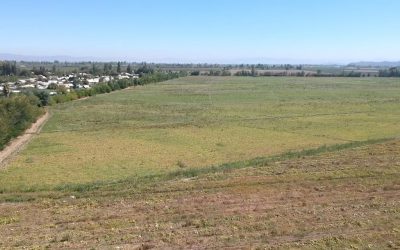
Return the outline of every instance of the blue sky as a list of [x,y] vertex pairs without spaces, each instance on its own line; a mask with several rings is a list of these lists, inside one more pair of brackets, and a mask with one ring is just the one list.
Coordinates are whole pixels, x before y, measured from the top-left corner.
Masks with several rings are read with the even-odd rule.
[[273,63],[343,63],[362,60],[400,60],[400,0],[250,0],[246,1],[208,0],[163,0],[143,1],[125,0],[14,0],[1,2],[0,43],[0,53],[7,53],[42,56],[66,55],[77,57],[93,57],[105,60],[149,61],[162,62]]

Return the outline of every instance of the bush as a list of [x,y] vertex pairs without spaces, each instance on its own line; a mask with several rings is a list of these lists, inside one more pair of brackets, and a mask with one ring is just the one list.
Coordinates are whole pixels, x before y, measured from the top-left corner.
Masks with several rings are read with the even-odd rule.
[[39,100],[36,96],[19,95],[8,98],[0,98],[0,149],[4,147],[12,138],[16,137],[21,134],[24,130],[28,128],[32,122],[36,121],[37,117],[44,113],[42,108],[38,107]]
[[50,101],[50,96],[48,92],[46,91],[34,91],[33,93],[39,100],[39,106],[45,106],[49,105]]

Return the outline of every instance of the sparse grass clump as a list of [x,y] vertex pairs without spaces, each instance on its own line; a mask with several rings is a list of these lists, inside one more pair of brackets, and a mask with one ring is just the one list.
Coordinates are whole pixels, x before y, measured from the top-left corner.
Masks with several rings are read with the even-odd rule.
[[187,168],[188,167],[184,162],[180,161],[178,161],[177,164],[178,167],[181,168]]

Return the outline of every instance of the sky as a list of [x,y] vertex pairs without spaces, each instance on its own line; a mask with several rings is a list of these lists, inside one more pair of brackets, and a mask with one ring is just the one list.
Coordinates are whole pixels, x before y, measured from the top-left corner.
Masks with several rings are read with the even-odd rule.
[[110,0],[13,0],[1,2],[0,41],[0,53],[36,56],[66,56],[92,58],[99,60],[122,60],[127,61],[215,63],[345,63],[357,61],[400,61],[400,0],[250,0],[244,1],[232,0]]

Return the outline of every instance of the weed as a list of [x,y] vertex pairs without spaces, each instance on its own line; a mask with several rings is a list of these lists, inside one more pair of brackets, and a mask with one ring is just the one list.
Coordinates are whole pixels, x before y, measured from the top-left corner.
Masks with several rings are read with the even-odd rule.
[[177,164],[178,167],[181,168],[187,168],[188,167],[184,162],[180,161],[178,161]]

